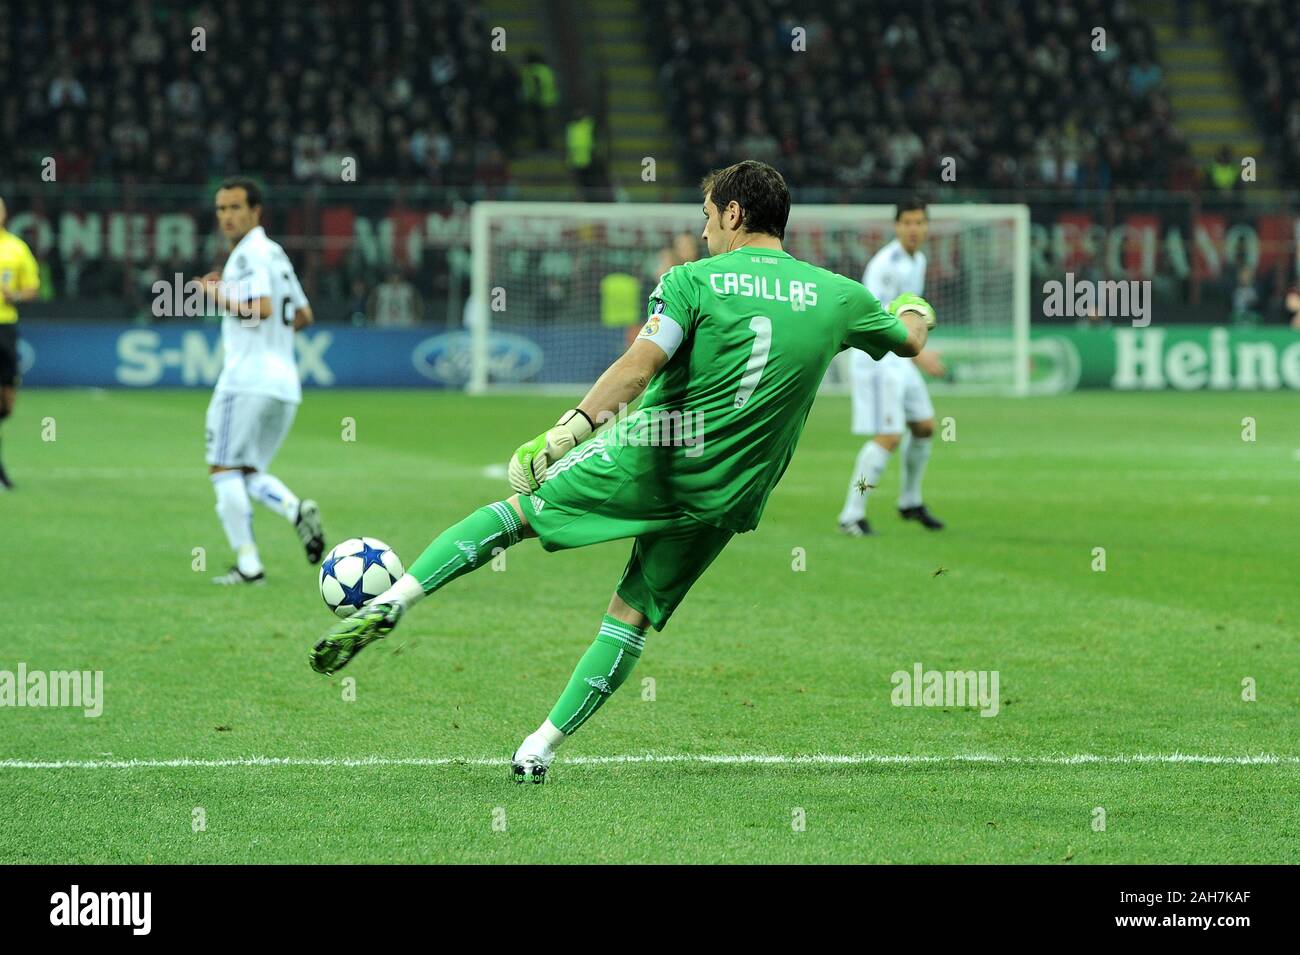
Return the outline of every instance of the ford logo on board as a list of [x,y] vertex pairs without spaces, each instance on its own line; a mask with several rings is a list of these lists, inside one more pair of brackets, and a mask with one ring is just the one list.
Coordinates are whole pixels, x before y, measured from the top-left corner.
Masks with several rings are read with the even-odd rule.
[[[412,361],[415,369],[421,376],[440,384],[458,387],[465,385],[470,377],[472,361],[472,337],[468,331],[455,331],[424,339],[412,349]],[[534,378],[543,366],[543,353],[539,345],[524,336],[492,331],[489,335],[488,352],[488,368],[489,380],[501,383],[520,383]]]

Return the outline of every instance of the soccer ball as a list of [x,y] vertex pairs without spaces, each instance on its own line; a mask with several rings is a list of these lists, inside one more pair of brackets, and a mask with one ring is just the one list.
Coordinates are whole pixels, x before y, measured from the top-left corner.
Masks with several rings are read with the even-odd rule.
[[319,575],[320,592],[327,606],[339,617],[348,617],[392,586],[404,573],[403,565],[393,550],[375,537],[350,538],[335,546],[323,560]]

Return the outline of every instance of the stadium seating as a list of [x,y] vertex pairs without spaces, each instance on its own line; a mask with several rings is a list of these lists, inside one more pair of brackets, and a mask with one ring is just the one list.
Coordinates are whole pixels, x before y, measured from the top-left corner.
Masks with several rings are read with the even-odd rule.
[[[733,0],[719,8],[674,0],[642,0],[649,35],[658,42],[662,83],[671,102],[681,161],[696,174],[745,154],[777,163],[794,183],[823,183],[835,190],[938,184],[941,159],[953,157],[953,184],[987,187],[1159,188],[1167,186],[1187,147],[1175,129],[1154,62],[1151,28],[1119,0],[1004,4],[975,0],[940,0],[922,5],[905,0],[879,0],[867,6],[839,0],[811,13],[778,0]],[[1105,30],[1104,49],[1097,49],[1096,26]]]
[[1260,126],[1268,140],[1268,145],[1281,158],[1285,178],[1293,182],[1300,171],[1300,3],[1290,0],[1267,3],[1217,1],[1214,6],[1229,55],[1240,78],[1243,91],[1254,108]]
[[356,159],[356,177],[370,183],[424,181],[434,185],[501,184],[506,178],[513,128],[498,118],[511,115],[520,90],[518,73],[506,57],[491,56],[477,39],[488,33],[478,6],[465,0],[379,3],[336,0],[324,6],[251,0],[225,0],[195,8],[121,0],[99,0],[94,4],[13,0],[0,21],[0,182],[35,176],[45,156],[54,158],[60,183],[98,181],[194,184],[236,170],[256,169],[270,183],[341,182],[344,158]]

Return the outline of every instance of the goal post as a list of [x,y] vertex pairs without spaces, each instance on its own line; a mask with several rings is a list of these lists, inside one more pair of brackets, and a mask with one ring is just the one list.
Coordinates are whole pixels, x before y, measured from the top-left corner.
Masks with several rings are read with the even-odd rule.
[[[515,387],[586,388],[626,347],[644,318],[645,301],[663,270],[674,237],[701,256],[703,215],[699,204],[659,204],[480,201],[471,210],[471,297],[467,315],[469,350],[467,390],[475,394]],[[939,323],[930,341],[949,367],[949,381],[931,383],[938,392],[1024,395],[1029,392],[1029,208],[1022,204],[957,204],[930,204],[925,295],[934,306]],[[893,238],[894,205],[797,205],[792,208],[783,247],[796,257],[860,281],[868,259]]]

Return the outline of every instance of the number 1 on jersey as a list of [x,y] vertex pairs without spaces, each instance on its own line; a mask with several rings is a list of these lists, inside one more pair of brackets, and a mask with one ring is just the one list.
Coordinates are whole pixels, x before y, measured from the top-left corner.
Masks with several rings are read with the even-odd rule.
[[767,316],[753,316],[748,327],[755,332],[755,339],[749,360],[734,401],[734,408],[741,408],[752,395],[760,379],[769,356],[771,343],[771,321]]

